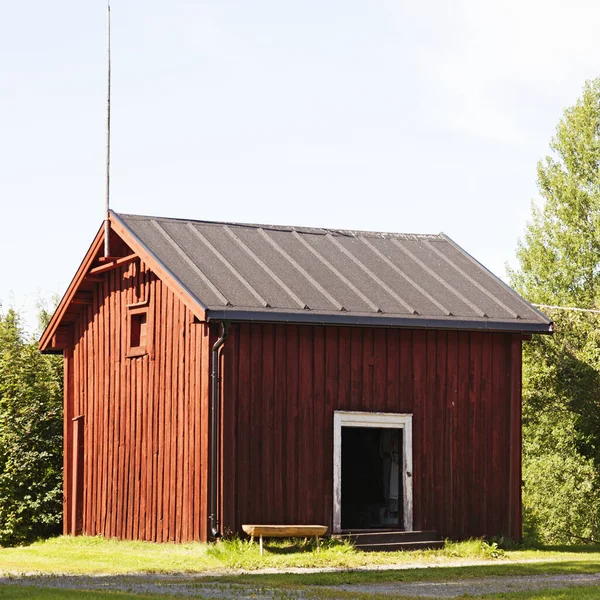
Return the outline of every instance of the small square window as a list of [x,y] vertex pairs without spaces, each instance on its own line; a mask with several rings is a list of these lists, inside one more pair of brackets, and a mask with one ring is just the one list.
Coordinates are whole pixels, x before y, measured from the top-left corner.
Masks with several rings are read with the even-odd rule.
[[131,349],[132,348],[146,347],[147,327],[147,316],[146,311],[142,313],[134,314],[131,315],[130,344]]
[[127,333],[127,338],[128,344],[126,357],[132,357],[142,356],[150,352],[151,338],[151,331],[148,302],[128,306],[129,310],[128,314]]

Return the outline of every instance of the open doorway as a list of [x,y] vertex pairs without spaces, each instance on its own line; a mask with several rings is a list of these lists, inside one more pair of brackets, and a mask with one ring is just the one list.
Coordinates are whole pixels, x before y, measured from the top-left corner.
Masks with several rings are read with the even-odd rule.
[[343,530],[378,528],[403,528],[403,496],[400,475],[403,448],[402,439],[402,429],[391,429],[360,427],[342,427],[342,472],[341,483],[342,489],[341,526]]
[[368,529],[402,529],[412,532],[412,415],[389,413],[369,413],[342,411],[334,411],[334,486],[333,531]]

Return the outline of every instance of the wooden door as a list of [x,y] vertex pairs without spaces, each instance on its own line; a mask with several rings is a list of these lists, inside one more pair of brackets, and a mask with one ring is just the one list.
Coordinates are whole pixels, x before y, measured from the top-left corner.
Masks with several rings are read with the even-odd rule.
[[74,536],[83,533],[83,493],[84,471],[84,416],[81,415],[72,419],[73,432],[72,459],[72,488],[73,499],[71,505],[71,530]]

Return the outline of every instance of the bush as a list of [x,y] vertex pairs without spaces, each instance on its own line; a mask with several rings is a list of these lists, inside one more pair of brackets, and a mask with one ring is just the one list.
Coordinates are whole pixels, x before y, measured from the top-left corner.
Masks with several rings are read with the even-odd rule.
[[60,532],[62,514],[62,361],[60,357],[40,355],[36,341],[32,338],[28,339],[23,330],[19,315],[11,309],[4,315],[0,314],[0,545],[7,545],[21,543]]
[[600,386],[600,362],[598,358],[600,319],[594,314],[585,315],[549,311],[557,326],[557,331],[553,337],[540,337],[525,345],[523,379],[523,480],[524,538],[528,543],[567,544],[600,541],[600,403],[598,393]]

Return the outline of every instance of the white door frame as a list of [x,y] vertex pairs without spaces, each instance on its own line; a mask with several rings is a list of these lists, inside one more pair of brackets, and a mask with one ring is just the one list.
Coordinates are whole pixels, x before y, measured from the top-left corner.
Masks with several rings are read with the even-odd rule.
[[413,530],[413,497],[412,474],[412,414],[358,412],[352,411],[334,411],[334,427],[333,438],[334,442],[333,465],[333,533],[341,533],[341,503],[342,441],[342,427],[365,427],[390,429],[395,428],[403,430],[403,463],[402,467],[403,479],[403,506],[404,528],[407,532]]

